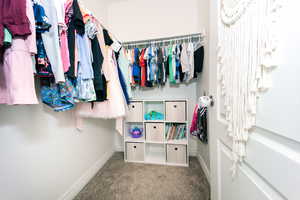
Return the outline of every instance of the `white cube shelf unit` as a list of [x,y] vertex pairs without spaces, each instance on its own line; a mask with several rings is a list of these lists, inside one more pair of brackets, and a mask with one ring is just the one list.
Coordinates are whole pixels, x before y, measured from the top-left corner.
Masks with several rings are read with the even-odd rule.
[[[129,106],[129,111],[124,124],[124,158],[126,162],[132,162],[167,165],[182,166],[189,166],[189,153],[188,149],[189,144],[188,123],[187,119],[188,113],[188,101],[185,99],[180,99],[178,100],[132,100]],[[143,130],[142,136],[138,138],[133,138],[129,131],[136,127]]]

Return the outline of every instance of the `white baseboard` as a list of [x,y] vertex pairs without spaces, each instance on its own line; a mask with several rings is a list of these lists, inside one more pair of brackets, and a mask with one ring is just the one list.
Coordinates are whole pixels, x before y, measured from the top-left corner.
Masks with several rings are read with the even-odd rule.
[[204,160],[201,155],[198,154],[197,157],[200,164],[209,183],[210,183],[210,171],[207,166]]
[[62,196],[57,199],[59,200],[73,200],[76,196],[84,187],[96,174],[111,157],[113,155],[114,151],[112,150],[107,152],[91,167],[74,183]]

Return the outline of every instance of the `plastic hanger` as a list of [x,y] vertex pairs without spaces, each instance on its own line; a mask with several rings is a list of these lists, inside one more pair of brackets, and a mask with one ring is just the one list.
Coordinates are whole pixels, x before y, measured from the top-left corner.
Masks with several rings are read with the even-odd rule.
[[211,105],[212,101],[212,99],[208,96],[201,96],[200,98],[199,96],[198,104],[203,107],[207,107]]

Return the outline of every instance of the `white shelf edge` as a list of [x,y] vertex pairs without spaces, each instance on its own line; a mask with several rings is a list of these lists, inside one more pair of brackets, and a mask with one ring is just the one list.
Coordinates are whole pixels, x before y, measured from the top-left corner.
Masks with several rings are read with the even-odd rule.
[[131,102],[157,102],[155,101],[163,102],[182,101],[189,101],[189,98],[183,98],[167,99],[162,100],[156,99],[143,99],[143,100],[132,98],[134,99],[130,99]]
[[[178,141],[174,140],[168,141],[159,142],[155,141],[150,141],[144,140],[145,143],[152,144],[175,144],[188,145],[188,141],[187,140],[183,141],[179,141],[178,139]],[[125,140],[125,142],[129,142],[127,141],[131,142],[131,140],[129,141],[130,140]]]
[[186,167],[190,166],[188,164],[184,164],[172,163],[166,162],[166,165],[171,166],[185,167]]
[[183,140],[177,140],[179,141],[173,140],[167,141],[164,143],[169,144],[176,144],[181,145],[179,144],[184,145],[188,145],[188,143],[187,139]]
[[163,123],[166,121],[162,120],[145,120],[142,122],[147,123]]
[[163,162],[147,161],[147,160],[143,163],[148,164],[161,165],[166,165],[166,162],[165,161]]
[[129,142],[138,143],[145,143],[145,140],[144,139],[142,140],[126,139],[125,138],[125,142]]
[[164,140],[163,142],[151,141],[147,141],[146,139],[145,143],[152,144],[165,144]]
[[142,121],[125,121],[125,123],[179,123],[184,124],[189,122],[187,121],[175,121],[159,120],[144,120]]
[[184,122],[176,121],[163,121],[166,123],[176,123],[185,124],[189,122],[187,121],[182,121]]
[[145,161],[135,161],[125,160],[125,162],[134,163],[146,164],[145,163]]

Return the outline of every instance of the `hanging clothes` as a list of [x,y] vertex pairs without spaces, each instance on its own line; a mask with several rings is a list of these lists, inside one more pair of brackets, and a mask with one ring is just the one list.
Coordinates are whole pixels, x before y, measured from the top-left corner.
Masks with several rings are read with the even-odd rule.
[[164,76],[164,80],[165,84],[167,82],[167,78],[169,75],[169,62],[168,49],[167,47],[163,47],[163,52],[162,50],[163,54],[163,63],[165,72]]
[[76,36],[75,32],[80,35],[84,35],[85,31],[85,23],[84,25],[82,14],[79,7],[78,2],[77,0],[72,0],[74,1],[70,1],[65,5],[66,9],[66,21],[68,28],[67,34],[68,38],[68,42],[69,54],[70,65],[69,69],[67,73],[68,77],[75,78],[76,76],[76,72],[77,66],[76,68],[77,63],[76,56],[76,47],[75,40]]
[[37,33],[37,37],[36,40],[38,51],[37,50],[36,61],[36,69],[35,71],[38,76],[43,77],[53,77],[53,72],[47,55],[46,52],[42,38],[41,34],[39,33]]
[[194,76],[194,48],[192,43],[185,43],[183,44],[182,45],[181,56],[180,61],[181,59],[182,71],[184,74],[185,72],[184,79],[187,83],[188,82],[192,80]]
[[[75,107],[74,103],[92,101],[88,103],[80,103],[80,105],[88,105],[92,111],[88,110],[87,115],[96,113],[91,117],[110,118],[124,117],[126,113],[126,103],[129,103],[129,96],[127,90],[126,79],[130,77],[123,73],[115,56],[115,52],[118,52],[120,46],[118,42],[113,39],[108,31],[102,28],[99,23],[91,14],[80,7],[77,0],[62,1],[58,0],[26,0],[27,5],[22,4],[22,0],[17,0],[8,5],[5,0],[0,2],[0,8],[9,7],[13,11],[18,11],[18,18],[22,16],[23,8],[26,12],[26,16],[22,17],[23,23],[23,27],[16,26],[11,30],[5,25],[6,21],[10,16],[10,22],[9,27],[18,21],[13,21],[12,13],[0,12],[0,27],[5,35],[5,44],[6,50],[1,58],[3,62],[0,63],[0,103],[11,104],[34,104],[38,103],[35,92],[33,71],[38,77],[41,84],[40,90],[42,102],[49,106],[55,111],[63,111],[71,109]],[[24,30],[21,35],[17,32],[26,26],[29,26],[29,31]],[[123,58],[127,56],[123,50],[122,56]],[[1,47],[1,54],[4,49]],[[4,43],[4,37],[1,44]]]
[[132,75],[135,82],[136,83],[140,84],[141,80],[141,67],[139,65],[139,59],[140,53],[138,48],[135,48],[134,51],[134,62],[132,68]]
[[[93,21],[92,19],[88,19],[85,25],[85,31],[89,38],[92,40],[95,38],[98,32],[97,25]],[[87,15],[84,16],[87,17]]]
[[90,103],[81,103],[77,104],[75,112],[78,119],[83,118],[103,118],[105,119],[118,118],[126,116],[127,107],[124,95],[121,86],[118,74],[116,63],[118,63],[114,60],[114,52],[110,47],[105,45],[104,36],[104,32],[102,28],[98,26],[99,31],[97,36],[100,44],[101,52],[102,50],[104,60],[103,61],[102,70],[106,78],[107,82],[107,90],[109,91],[107,94],[107,100],[102,102],[95,102],[91,105]]
[[176,83],[175,78],[174,68],[176,67],[175,60],[175,50],[173,46],[170,46],[168,50],[169,68],[169,80],[171,84],[175,84]]
[[[36,96],[33,73],[33,65],[31,55],[36,53],[36,46],[35,35],[31,34],[25,38],[21,36],[15,36],[12,41],[11,47],[6,50],[3,56],[3,62],[0,63],[0,104],[16,105],[17,104],[39,104]],[[35,23],[31,0],[26,0],[26,16],[29,20],[29,31],[34,30]]]
[[132,97],[132,93],[130,84],[131,80],[130,75],[131,77],[130,69],[130,65],[127,55],[128,57],[126,50],[123,48],[122,48],[119,53],[118,64],[122,73],[124,76],[125,85],[127,82],[127,89],[128,97],[130,98]]
[[157,80],[159,85],[164,85],[165,83],[164,75],[165,75],[164,61],[163,52],[162,48],[159,48],[157,51],[157,67],[158,65]]
[[41,92],[41,96],[42,102],[50,107],[56,112],[61,112],[69,110],[74,108],[75,104],[75,101],[74,101],[77,97],[77,92],[71,80],[66,77],[66,81],[57,84],[53,83],[49,83],[49,79],[42,80],[44,79],[42,77],[41,80],[41,85],[42,83],[40,94]]
[[118,73],[120,84],[122,88],[123,94],[125,98],[127,105],[131,104],[130,103],[129,96],[127,91],[127,87],[124,76],[122,73],[122,72],[118,64],[118,62],[116,62],[118,60],[118,56],[116,55],[119,53],[115,53],[115,57],[114,60],[116,63],[115,64],[117,67]]
[[181,69],[180,55],[181,51],[180,53],[180,49],[179,45],[176,45],[175,50],[175,57],[176,69],[176,73],[175,78],[177,81],[178,84],[180,81],[180,67]]
[[208,132],[207,125],[207,107],[199,105],[196,105],[193,116],[192,124],[191,125],[190,132],[193,136],[197,136],[201,142],[206,143],[208,142],[208,135],[207,130]]
[[201,96],[199,99],[199,101],[194,110],[193,118],[190,129],[190,133],[193,135],[198,137],[203,143],[207,143],[208,141],[208,135],[207,122],[207,118],[208,106],[212,105],[211,104],[211,98],[207,96]]
[[155,47],[151,47],[150,49],[150,53],[149,55],[151,56],[149,56],[151,68],[150,66],[150,81],[154,84],[158,83],[157,82],[157,73],[158,69],[157,64],[157,48]]
[[47,16],[43,7],[36,2],[34,2],[33,6],[35,21],[36,39],[37,53],[35,57],[36,61],[36,67],[35,72],[38,76],[43,77],[53,77],[53,74],[49,60],[46,52],[41,34],[49,30],[51,26],[51,24],[49,24],[49,21]]
[[145,57],[145,53],[146,49],[142,49],[142,50],[139,57],[139,65],[141,69],[141,84],[140,82],[141,87],[146,87],[146,82],[147,80],[146,75],[147,77],[146,72],[146,63],[147,61],[143,58]]
[[3,48],[5,49],[10,47],[12,42],[12,35],[8,29],[6,28],[4,28],[4,35],[3,44]]
[[96,99],[96,94],[95,92],[93,78],[94,80],[94,73],[92,65],[92,57],[91,52],[89,46],[89,42],[86,34],[82,35],[76,34],[76,40],[77,48],[79,52],[79,56],[78,71],[76,88],[78,92],[78,97],[79,101],[95,101]]
[[151,48],[149,47],[150,48],[146,48],[144,55],[144,60],[146,60],[146,71],[145,69],[146,73],[145,71],[146,75],[146,84],[144,84],[148,87],[153,87],[152,82],[150,78],[151,70],[152,66],[151,61]]
[[204,48],[202,45],[201,47],[199,43],[198,43],[196,47],[195,46],[194,59],[194,69],[195,67],[194,72],[194,77],[192,78],[197,78],[197,74],[202,72],[203,70],[204,54]]
[[100,102],[106,100],[106,80],[104,75],[102,72],[102,66],[104,58],[101,50],[99,42],[97,37],[89,35],[91,36],[88,37],[94,37],[91,42],[91,45],[93,57],[93,61],[92,66],[93,64],[94,78],[94,86],[96,94],[96,101]]
[[42,37],[45,49],[55,78],[56,83],[65,81],[65,79],[62,60],[61,53],[59,38],[58,23],[57,12],[55,6],[54,0],[36,0],[45,10],[47,14],[51,27],[49,30],[42,33]]
[[30,20],[27,15],[27,4],[28,6],[27,0],[13,0],[15,1],[7,0],[1,0],[0,3],[0,47],[4,46],[3,45],[4,37],[4,28],[6,28],[9,30],[13,37],[19,36],[24,38],[32,33]]
[[103,102],[97,102],[93,103],[93,106],[89,104],[85,103],[79,103],[76,109],[76,115],[79,117],[103,118],[107,119],[112,118],[124,117],[126,114],[126,108],[127,108],[125,100],[121,86],[118,74],[118,70],[113,57],[113,50],[107,46],[107,58],[109,62],[103,66],[104,73],[108,80],[107,86],[109,91],[108,100]]
[[193,43],[189,42],[191,43],[188,43],[187,49],[187,53],[189,66],[190,71],[189,72],[187,79],[188,82],[192,80],[194,76],[195,69],[194,62],[194,48]]
[[[189,41],[181,44],[177,41],[171,41],[168,46],[156,42],[153,44],[149,43],[149,47],[140,49],[136,47],[132,48],[127,49],[127,57],[129,64],[128,70],[131,75],[129,80],[127,80],[127,84],[133,88],[139,86],[140,88],[158,86],[164,86],[168,78],[170,84],[189,83],[193,79],[197,78],[198,73],[201,73],[203,69],[204,49],[200,40],[196,42]],[[137,55],[139,59],[137,63]]]
[[65,15],[65,1],[58,0],[54,0],[54,5],[56,9],[59,35],[60,46],[61,56],[63,67],[63,71],[66,72],[68,71],[70,66],[69,53],[68,45],[67,32],[67,28],[68,28],[65,21],[66,16]]

